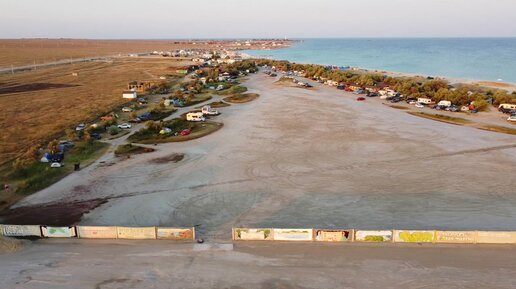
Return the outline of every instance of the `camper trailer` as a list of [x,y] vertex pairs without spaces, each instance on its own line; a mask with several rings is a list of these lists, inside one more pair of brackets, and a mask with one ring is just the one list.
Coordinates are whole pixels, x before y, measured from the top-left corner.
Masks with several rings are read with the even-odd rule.
[[198,122],[206,121],[205,120],[203,112],[189,112],[191,113],[187,113],[186,118],[187,121]]
[[210,107],[212,106],[206,105],[202,107],[202,113],[205,115],[218,115],[219,113],[218,111],[212,108]]
[[419,103],[427,105],[432,103],[432,100],[428,98],[418,98],[417,101]]

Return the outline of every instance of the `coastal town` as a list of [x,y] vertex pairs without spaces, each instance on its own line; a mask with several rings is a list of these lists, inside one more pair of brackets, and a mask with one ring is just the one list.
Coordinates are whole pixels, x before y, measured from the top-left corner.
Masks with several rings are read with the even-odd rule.
[[[502,221],[514,217],[514,155],[516,131],[516,92],[453,82],[430,76],[394,76],[350,67],[295,63],[247,56],[239,47],[246,46],[275,49],[292,43],[268,40],[264,42],[241,41],[205,42],[211,48],[153,49],[147,52],[8,72],[0,75],[2,101],[6,111],[2,140],[4,193],[0,197],[0,221],[4,234],[30,234],[30,238],[100,238],[121,241],[131,239],[189,241],[172,245],[189,251],[192,241],[208,246],[196,250],[224,251],[227,242],[253,240],[355,242],[360,243],[381,242],[448,244],[453,243],[508,244],[516,227]],[[25,102],[23,120],[17,119],[19,110],[10,111],[8,106],[24,97],[39,101]],[[238,245],[260,255],[264,248],[254,245]],[[474,221],[480,206],[489,222]],[[327,254],[324,248],[313,247],[315,251]],[[51,244],[35,242],[34,248]],[[30,124],[34,119],[46,126]],[[288,229],[284,228],[331,228],[327,229]],[[64,100],[62,95],[78,96]]]

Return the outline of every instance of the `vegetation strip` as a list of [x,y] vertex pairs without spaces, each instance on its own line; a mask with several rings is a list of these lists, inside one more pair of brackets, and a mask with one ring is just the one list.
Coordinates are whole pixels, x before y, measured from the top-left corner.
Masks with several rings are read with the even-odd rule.
[[246,93],[244,94],[237,94],[224,98],[224,101],[237,104],[244,103],[246,103],[254,100],[259,97],[259,95],[255,93]]
[[406,112],[409,114],[429,119],[447,123],[457,125],[463,125],[469,123],[470,123],[470,121],[466,119],[457,117],[453,117],[444,115],[436,114],[430,114],[423,112]]

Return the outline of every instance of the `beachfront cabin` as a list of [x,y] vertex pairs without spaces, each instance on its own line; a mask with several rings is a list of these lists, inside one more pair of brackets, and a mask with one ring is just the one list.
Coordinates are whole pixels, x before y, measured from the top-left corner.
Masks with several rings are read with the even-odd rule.
[[418,98],[417,101],[418,103],[425,104],[431,104],[433,103],[432,99],[426,98]]
[[122,95],[123,98],[126,99],[136,99],[138,96],[136,91],[124,91]]

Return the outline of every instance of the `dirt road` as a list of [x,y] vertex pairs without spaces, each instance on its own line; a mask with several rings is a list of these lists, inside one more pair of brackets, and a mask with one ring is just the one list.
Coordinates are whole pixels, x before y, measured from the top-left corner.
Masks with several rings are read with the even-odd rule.
[[238,243],[234,244],[183,244],[161,241],[41,240],[16,253],[0,255],[0,288],[27,289],[94,288],[98,289],[119,288],[209,288],[256,289],[359,288],[516,288],[516,250],[510,246],[447,246],[330,244]]
[[[220,109],[223,113],[215,119],[224,122],[224,128],[209,136],[188,142],[157,145],[156,152],[118,161],[106,155],[114,163],[97,163],[22,201],[18,207],[51,202],[107,198],[106,202],[83,217],[81,223],[95,225],[176,226],[197,226],[199,234],[206,238],[226,240],[230,238],[230,227],[237,226],[356,228],[371,229],[382,228],[464,230],[516,230],[516,203],[514,170],[516,163],[516,136],[494,133],[422,119],[383,105],[378,101],[357,102],[354,95],[318,85],[310,90],[274,84],[272,78],[262,74],[253,76],[244,84],[261,96],[253,102]],[[186,158],[176,163],[156,163],[151,160],[174,153],[184,154]]]

